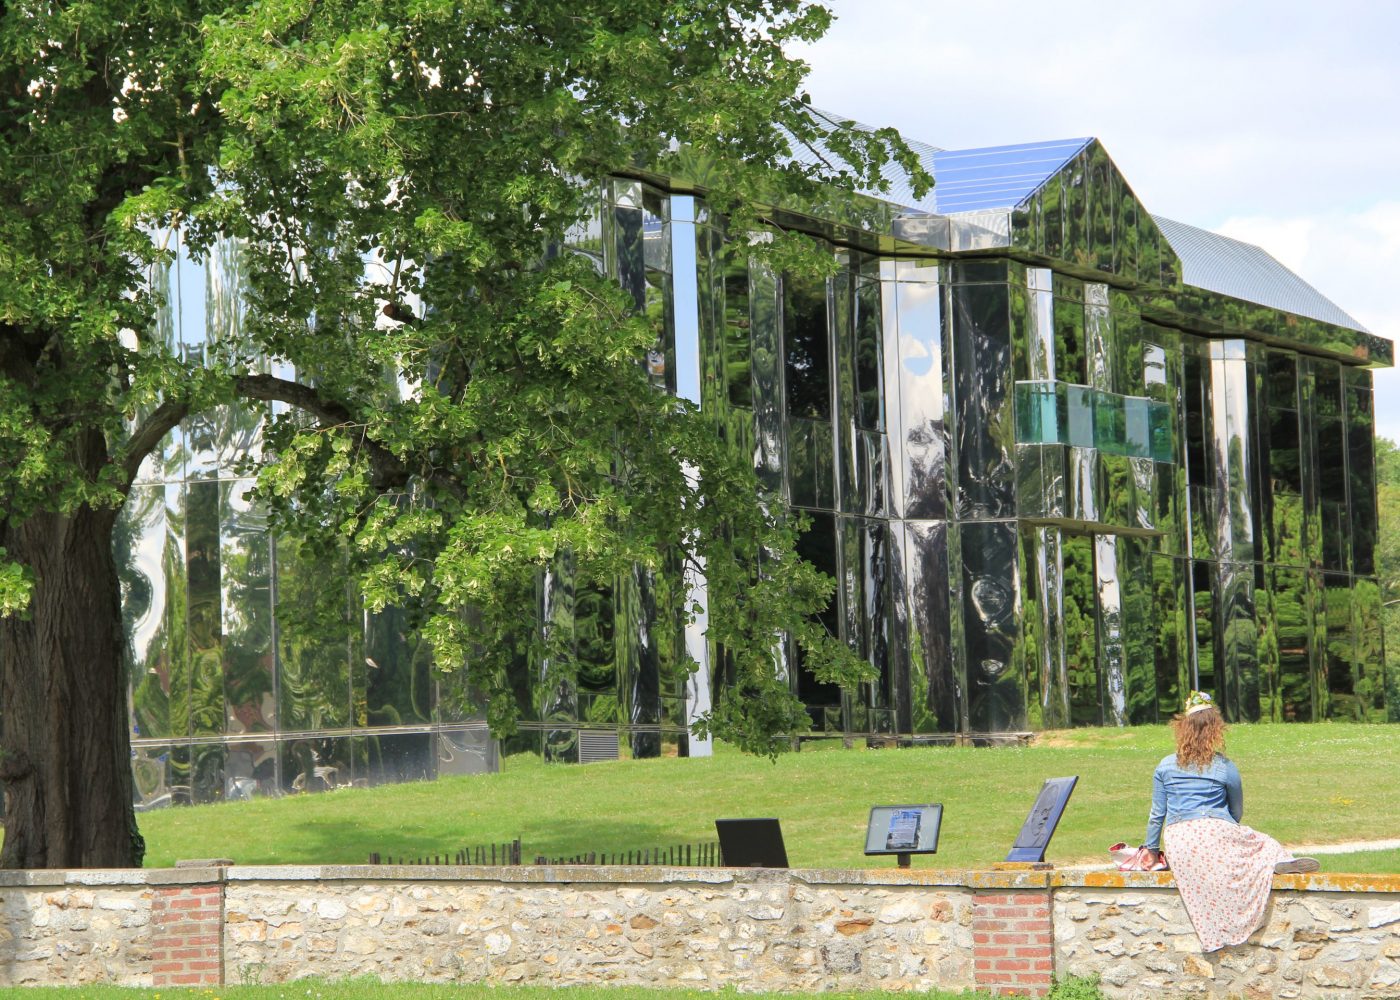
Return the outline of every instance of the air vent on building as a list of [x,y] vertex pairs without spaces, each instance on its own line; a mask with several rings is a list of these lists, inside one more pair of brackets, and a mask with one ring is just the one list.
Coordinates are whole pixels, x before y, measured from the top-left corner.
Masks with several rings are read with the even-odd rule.
[[619,740],[617,730],[580,730],[578,736],[579,763],[585,763],[619,760]]

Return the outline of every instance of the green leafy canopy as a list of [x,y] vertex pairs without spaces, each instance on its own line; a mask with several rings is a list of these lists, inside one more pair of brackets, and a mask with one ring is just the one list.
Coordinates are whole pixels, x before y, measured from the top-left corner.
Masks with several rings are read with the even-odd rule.
[[[704,195],[738,233],[764,228],[763,206],[813,197],[820,170],[789,158],[790,147],[818,138],[800,93],[805,67],[783,48],[823,33],[831,13],[801,0],[742,0],[726,4],[640,0],[434,0],[94,1],[0,3],[0,498],[5,516],[122,505],[144,455],[181,420],[235,400],[289,404],[271,421],[258,489],[278,528],[350,559],[369,608],[412,604],[443,668],[466,670],[501,732],[514,724],[508,656],[540,571],[566,556],[583,581],[606,581],[638,565],[659,570],[703,558],[711,590],[709,630],[733,660],[736,680],[709,720],[714,731],[752,750],[771,751],[773,733],[805,728],[805,714],[773,667],[775,636],[791,633],[822,678],[852,684],[870,670],[813,620],[833,583],[794,557],[795,524],[691,405],[651,389],[638,363],[656,334],[616,288],[580,260],[544,252],[587,213],[591,182],[611,172],[705,162]],[[154,322],[162,291],[149,269],[170,259],[174,231],[198,257],[237,241],[247,309],[237,328],[199,357],[184,356]],[[881,166],[894,156],[925,181],[908,149],[890,132],[837,131],[823,140],[849,164],[836,186],[877,185]],[[785,237],[751,249],[793,269],[829,266],[813,246]],[[23,608],[30,584],[24,568],[0,557],[0,612]]]

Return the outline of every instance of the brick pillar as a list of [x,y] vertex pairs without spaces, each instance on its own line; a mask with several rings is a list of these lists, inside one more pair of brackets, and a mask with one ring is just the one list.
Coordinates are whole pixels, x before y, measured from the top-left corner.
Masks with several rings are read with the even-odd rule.
[[1052,986],[1054,967],[1050,893],[1022,891],[980,891],[973,898],[974,980],[976,988],[999,994],[1045,996]]
[[223,883],[178,885],[156,889],[152,905],[152,987],[223,985],[223,956],[222,952],[224,896]]

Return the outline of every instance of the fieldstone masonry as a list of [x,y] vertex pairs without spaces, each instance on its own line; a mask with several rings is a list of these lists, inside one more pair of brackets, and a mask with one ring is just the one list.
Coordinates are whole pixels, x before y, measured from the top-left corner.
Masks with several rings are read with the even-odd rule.
[[1266,926],[1247,944],[1203,956],[1168,873],[895,870],[843,871],[556,867],[232,867],[150,871],[0,872],[0,985],[99,983],[147,986],[287,981],[303,976],[375,976],[385,980],[465,981],[791,990],[977,988],[1035,996],[1046,994],[1054,976],[1097,975],[1114,999],[1323,997],[1365,1000],[1400,997],[1400,876],[1278,876]]
[[1055,891],[1053,921],[1058,973],[1100,976],[1105,994],[1125,1000],[1155,1000],[1160,997],[1244,998],[1250,1000],[1332,997],[1375,1000],[1400,998],[1400,878],[1379,876],[1277,876],[1265,926],[1244,944],[1203,956],[1169,875],[1161,873],[1118,878],[1105,874],[1087,876]]

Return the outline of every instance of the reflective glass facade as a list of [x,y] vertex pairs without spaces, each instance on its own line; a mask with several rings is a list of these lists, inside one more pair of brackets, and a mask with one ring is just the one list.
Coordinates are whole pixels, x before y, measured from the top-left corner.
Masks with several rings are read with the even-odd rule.
[[[837,262],[833,278],[812,280],[721,253],[735,235],[680,183],[611,178],[599,187],[594,217],[571,234],[566,251],[589,255],[655,323],[657,342],[644,361],[657,389],[697,401],[718,435],[752,459],[758,477],[807,518],[801,554],[838,582],[822,622],[879,669],[878,680],[851,692],[817,681],[793,648],[778,661],[819,733],[893,740],[1166,719],[1192,686],[1212,691],[1234,720],[1398,719],[1400,705],[1387,704],[1374,551],[1377,537],[1370,366],[1390,363],[1391,345],[1337,314],[1308,315],[1307,296],[1290,286],[1296,311],[1194,285],[1162,228],[1140,205],[1096,141],[1046,145],[1056,160],[1015,204],[939,212],[887,203],[858,222],[791,213],[783,221],[817,234]],[[707,647],[703,624],[657,620],[658,594],[683,586],[704,605],[704,573],[632,572],[603,587],[577,587],[567,557],[541,576],[531,617],[578,666],[577,683],[545,689],[530,683],[547,665],[520,664],[521,733],[499,748],[453,678],[433,669],[428,648],[397,613],[367,614],[335,565],[266,529],[236,460],[259,449],[261,411],[223,408],[175,432],[141,473],[118,537],[132,665],[131,706],[139,794],[147,806],[492,768],[498,753],[528,750],[560,760],[709,752],[685,730],[726,679],[723,651]],[[154,280],[170,287],[161,333],[189,353],[239,333],[238,255],[232,246],[202,265],[183,257]]]

